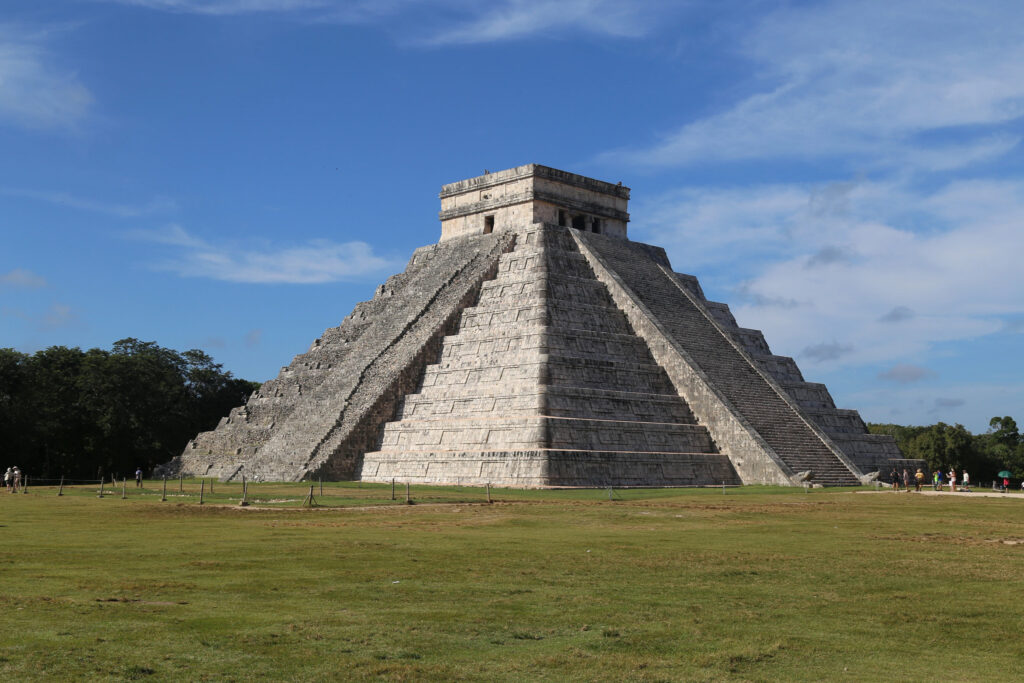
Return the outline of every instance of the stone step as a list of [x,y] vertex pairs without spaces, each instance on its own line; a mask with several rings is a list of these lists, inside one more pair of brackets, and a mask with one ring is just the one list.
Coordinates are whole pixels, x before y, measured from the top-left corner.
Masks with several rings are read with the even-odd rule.
[[525,324],[550,326],[559,329],[575,329],[627,334],[631,331],[623,315],[618,311],[601,306],[579,305],[550,300],[543,303],[514,304],[508,307],[496,307],[484,308],[475,306],[463,309],[459,330],[468,330],[478,327],[498,327]]
[[409,419],[427,420],[496,415],[506,416],[521,415],[540,415],[563,417],[696,424],[694,418],[683,400],[674,395],[661,395],[559,386],[538,387],[532,392],[511,393],[503,391],[491,395],[459,397],[434,397],[421,394],[412,394],[405,397],[396,414],[396,420]]
[[438,449],[482,448],[496,450],[526,450],[532,448],[558,448],[588,450],[673,453],[716,452],[715,447],[704,427],[697,425],[608,420],[556,418],[536,415],[519,417],[436,420],[403,420],[386,424],[381,437],[379,450],[383,452]]
[[663,370],[655,364],[616,362],[548,355],[532,360],[512,361],[502,365],[489,365],[485,367],[460,369],[447,369],[437,364],[427,366],[421,385],[421,390],[430,387],[450,385],[469,385],[532,381],[538,384],[546,384],[613,389],[618,390],[668,394],[674,392]]

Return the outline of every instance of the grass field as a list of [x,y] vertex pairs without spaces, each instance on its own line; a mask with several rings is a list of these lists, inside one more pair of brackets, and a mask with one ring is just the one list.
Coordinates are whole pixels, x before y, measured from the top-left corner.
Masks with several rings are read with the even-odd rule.
[[414,505],[404,505],[405,491],[380,485],[326,484],[316,501],[331,508],[302,509],[309,484],[250,486],[248,508],[238,507],[239,485],[217,485],[199,506],[197,482],[171,483],[164,503],[159,482],[97,498],[95,488],[30,488],[28,495],[0,495],[0,678],[7,679],[187,680],[720,680],[1024,680],[1024,500],[825,490],[767,488],[615,491],[534,491],[493,490],[490,506],[482,489],[412,487]]

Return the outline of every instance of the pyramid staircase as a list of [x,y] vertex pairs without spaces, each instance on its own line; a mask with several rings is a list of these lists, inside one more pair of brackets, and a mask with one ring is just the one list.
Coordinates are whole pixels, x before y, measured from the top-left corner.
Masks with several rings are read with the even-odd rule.
[[565,227],[534,225],[520,233],[515,250],[500,257],[497,277],[483,284],[477,304],[462,311],[458,332],[443,339],[438,362],[427,366],[417,391],[401,400],[395,420],[384,425],[379,449],[364,455],[362,478],[370,481],[410,480],[425,482],[536,485],[681,485],[712,482],[740,483],[726,456],[719,454],[706,428],[697,424],[692,413],[596,277]]

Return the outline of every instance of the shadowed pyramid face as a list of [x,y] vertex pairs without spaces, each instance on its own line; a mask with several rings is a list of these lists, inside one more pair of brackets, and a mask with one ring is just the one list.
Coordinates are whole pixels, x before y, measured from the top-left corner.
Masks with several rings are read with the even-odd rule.
[[837,410],[824,386],[806,382],[792,359],[773,355],[760,332],[738,327],[727,306],[706,300],[695,277],[674,273],[662,249],[626,240],[628,189],[531,164],[446,186],[442,191],[442,240],[417,250],[405,271],[387,280],[372,301],[361,303],[339,327],[332,328],[213,431],[198,435],[171,468],[199,475],[292,481],[304,477],[527,486],[718,485],[724,483],[857,484],[863,472],[919,464],[901,460],[892,438],[870,435],[855,411]]

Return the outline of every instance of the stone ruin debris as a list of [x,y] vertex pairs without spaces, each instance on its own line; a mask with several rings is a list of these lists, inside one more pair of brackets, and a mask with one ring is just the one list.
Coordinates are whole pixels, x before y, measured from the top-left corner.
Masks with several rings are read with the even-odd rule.
[[806,381],[792,358],[773,354],[761,331],[739,327],[726,304],[707,300],[696,277],[675,272],[662,248],[627,239],[629,188],[531,163],[442,186],[440,241],[416,250],[403,273],[392,276],[338,326],[330,328],[211,431],[199,434],[166,469],[173,473],[230,479],[294,481],[310,479],[518,486],[670,486],[741,484],[858,485],[866,473],[918,465],[902,457],[892,437],[870,434],[856,410],[837,409],[825,385]]

